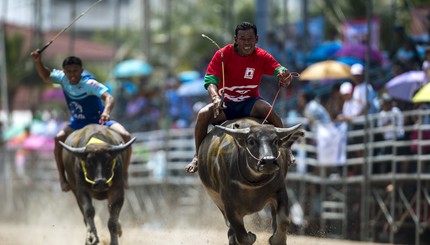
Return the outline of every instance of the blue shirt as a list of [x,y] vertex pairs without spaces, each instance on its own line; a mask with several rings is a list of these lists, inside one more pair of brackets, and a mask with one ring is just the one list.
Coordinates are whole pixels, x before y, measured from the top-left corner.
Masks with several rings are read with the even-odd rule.
[[55,69],[51,72],[50,77],[51,81],[56,84],[60,84],[63,90],[70,113],[71,113],[70,126],[75,129],[79,129],[88,124],[93,123],[99,123],[100,116],[104,109],[104,105],[101,96],[108,91],[108,88],[94,79],[92,75],[85,71],[82,73],[81,78],[78,84],[71,84],[63,71]]

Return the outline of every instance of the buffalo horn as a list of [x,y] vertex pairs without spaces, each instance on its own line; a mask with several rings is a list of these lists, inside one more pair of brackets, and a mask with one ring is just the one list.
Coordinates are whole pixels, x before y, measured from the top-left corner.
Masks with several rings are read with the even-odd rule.
[[136,139],[136,137],[133,137],[131,140],[124,144],[111,146],[110,152],[120,152],[129,147]]
[[276,134],[277,133],[281,133],[281,134],[294,132],[295,131],[301,127],[303,125],[299,123],[300,124],[297,124],[291,127],[285,128],[279,128],[275,127]]
[[216,125],[214,126],[230,134],[248,134],[250,132],[250,128],[244,128],[240,129],[236,128],[235,129],[231,128],[223,127],[225,126]]
[[85,151],[86,147],[80,147],[78,148],[72,147],[60,141],[58,142],[67,150],[72,153],[80,154],[85,153]]

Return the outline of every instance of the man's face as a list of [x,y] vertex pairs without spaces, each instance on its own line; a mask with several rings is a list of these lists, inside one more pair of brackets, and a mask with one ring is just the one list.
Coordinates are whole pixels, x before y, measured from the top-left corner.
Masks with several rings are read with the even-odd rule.
[[64,66],[63,70],[71,85],[72,84],[78,84],[81,78],[81,75],[83,71],[83,69],[81,66],[74,64],[70,64],[72,65],[68,65]]
[[353,75],[353,79],[356,85],[357,84],[361,84],[364,80],[364,75]]
[[253,29],[250,29],[246,30],[239,30],[237,34],[234,38],[237,45],[238,54],[241,56],[246,56],[250,55],[254,52],[256,44],[257,44],[258,40],[258,36],[256,36]]

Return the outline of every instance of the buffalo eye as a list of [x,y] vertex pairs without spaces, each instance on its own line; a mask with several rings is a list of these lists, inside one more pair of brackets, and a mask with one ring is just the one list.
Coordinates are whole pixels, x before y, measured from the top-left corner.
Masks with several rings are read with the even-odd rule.
[[273,139],[273,144],[274,146],[278,146],[279,144],[279,139],[275,139],[274,141]]
[[251,137],[247,139],[247,145],[252,146],[254,146],[256,143],[255,139],[252,137]]

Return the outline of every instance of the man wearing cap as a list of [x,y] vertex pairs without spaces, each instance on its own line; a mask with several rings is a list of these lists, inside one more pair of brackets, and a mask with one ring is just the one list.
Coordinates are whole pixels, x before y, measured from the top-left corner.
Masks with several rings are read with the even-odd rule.
[[361,108],[360,108],[359,104],[354,102],[353,97],[353,92],[354,88],[351,82],[345,82],[343,83],[342,83],[339,90],[344,100],[342,111],[342,113],[337,116],[336,120],[339,121],[343,121],[348,122],[352,121],[353,117],[357,116],[359,113]]
[[[377,94],[373,88],[371,84],[364,82],[364,72],[365,74],[364,68],[362,64],[357,63],[351,66],[351,74],[353,75],[353,79],[355,84],[353,94],[353,98],[356,104],[357,102],[360,109],[359,112],[356,116],[364,115],[367,110],[367,114],[372,114],[380,111],[380,107],[379,102],[377,96]],[[367,87],[367,92],[366,90]]]

